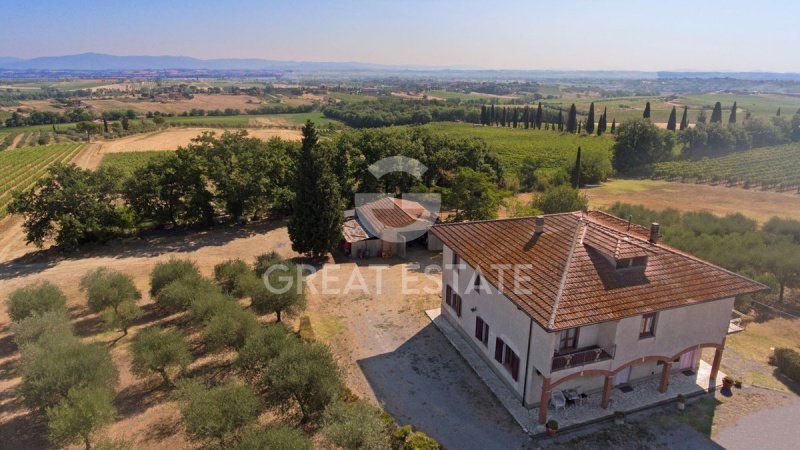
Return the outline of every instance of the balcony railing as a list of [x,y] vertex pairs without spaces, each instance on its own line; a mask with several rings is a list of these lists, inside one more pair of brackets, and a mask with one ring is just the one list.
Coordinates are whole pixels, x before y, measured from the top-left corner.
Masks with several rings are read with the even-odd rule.
[[603,347],[594,346],[581,349],[567,353],[556,354],[553,358],[551,371],[555,371],[568,369],[606,360],[613,359],[616,346]]

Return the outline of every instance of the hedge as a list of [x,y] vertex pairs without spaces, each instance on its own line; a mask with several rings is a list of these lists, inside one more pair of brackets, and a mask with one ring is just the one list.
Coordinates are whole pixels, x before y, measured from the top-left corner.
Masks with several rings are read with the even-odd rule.
[[800,383],[800,353],[790,348],[776,348],[774,352],[776,364],[783,374],[795,381]]

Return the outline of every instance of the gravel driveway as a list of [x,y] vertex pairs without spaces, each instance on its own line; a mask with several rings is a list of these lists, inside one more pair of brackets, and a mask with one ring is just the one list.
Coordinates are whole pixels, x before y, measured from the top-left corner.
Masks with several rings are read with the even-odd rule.
[[[429,293],[403,294],[402,277],[417,277],[407,281],[406,285],[416,287],[431,286],[439,274],[426,275],[408,263],[438,263],[439,255],[422,251],[410,251],[407,260],[374,260],[387,268],[381,275],[382,292],[339,294],[310,294],[308,309],[312,321],[322,326],[335,322],[340,326],[327,326],[336,331],[326,339],[347,369],[347,382],[353,391],[378,403],[402,425],[409,424],[437,439],[449,450],[520,449],[533,444],[530,440],[490,391],[425,315],[424,310],[439,306],[438,295]],[[340,257],[338,263],[322,269],[339,278],[328,283],[328,288],[346,285],[353,270],[359,270],[371,290],[375,285],[375,274],[366,262],[355,263]],[[322,273],[317,273],[311,283],[322,284]]]

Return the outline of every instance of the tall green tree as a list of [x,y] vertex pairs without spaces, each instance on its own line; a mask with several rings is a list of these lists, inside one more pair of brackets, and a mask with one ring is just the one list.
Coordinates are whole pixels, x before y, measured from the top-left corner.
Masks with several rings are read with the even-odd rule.
[[24,219],[23,228],[26,234],[26,241],[40,247],[49,239],[53,238],[57,244],[69,248],[74,248],[86,241],[101,240],[112,236],[122,227],[128,226],[117,207],[120,196],[122,175],[117,169],[103,168],[93,171],[79,168],[73,164],[68,165],[56,164],[48,168],[47,174],[28,190],[16,193],[8,208],[9,213],[22,215]]
[[614,118],[612,121],[611,131],[610,129],[611,134],[615,134],[616,132],[616,123]]
[[461,168],[453,181],[453,187],[445,198],[446,203],[456,211],[454,220],[458,221],[467,220],[484,220],[496,218],[498,209],[502,201],[502,195],[498,189],[496,183],[492,181],[488,175],[468,168]]
[[86,450],[91,449],[91,435],[101,427],[114,421],[116,417],[116,409],[113,403],[113,394],[107,389],[92,387],[84,387],[70,390],[67,397],[56,405],[47,409],[48,429],[48,437],[53,444],[59,447],[80,442],[84,444]]
[[647,102],[646,103],[645,108],[643,114],[643,118],[648,119],[651,117],[651,106],[649,101]]
[[122,331],[123,335],[127,335],[128,329],[135,319],[141,316],[142,312],[135,302],[141,298],[141,294],[135,286],[131,276],[102,267],[83,276],[80,282],[81,289],[87,294],[88,305],[93,312],[99,313],[109,328],[116,328]]
[[566,131],[569,133],[576,133],[578,124],[577,117],[577,113],[575,104],[572,104],[569,110],[566,127]]
[[735,124],[737,120],[737,105],[736,101],[734,101],[729,117],[728,123],[731,124]]
[[623,172],[645,165],[667,160],[671,156],[675,141],[674,134],[667,131],[658,129],[653,123],[646,119],[638,119],[623,123],[619,128],[615,145],[614,144],[612,162],[616,171]]
[[680,124],[680,130],[682,131],[688,128],[688,106],[684,106],[684,109],[682,117]]
[[601,116],[600,121],[598,125],[598,136],[599,136],[606,132],[607,128],[607,107],[604,107],[604,110]]
[[581,183],[581,148],[579,145],[577,152],[576,161],[571,173],[571,183],[574,188],[579,188]]
[[586,133],[590,135],[594,133],[595,125],[595,112],[594,101],[590,105],[588,114],[586,122],[585,129]]
[[667,125],[667,130],[674,131],[676,130],[676,108],[674,105],[673,107],[670,114]]
[[563,112],[564,111],[560,110],[559,111],[557,126],[557,130],[559,131],[563,131],[564,123]]
[[333,249],[341,239],[343,216],[343,206],[337,181],[331,170],[327,160],[318,150],[318,137],[313,123],[309,120],[303,128],[302,147],[297,162],[297,171],[295,181],[295,197],[292,206],[292,215],[288,224],[288,230],[293,249],[299,253],[318,257]]
[[780,117],[781,113],[781,109],[779,106],[776,113],[776,116]]
[[172,330],[162,331],[156,328],[149,328],[138,333],[131,344],[132,364],[133,372],[139,375],[146,375],[150,373],[159,374],[162,378],[163,385],[169,386],[173,385],[169,373],[173,369],[184,370],[191,361],[191,354],[185,339],[178,331]]
[[721,104],[720,102],[716,102],[712,111],[712,113],[710,119],[710,123],[717,123],[722,122],[722,111]]
[[535,120],[536,126],[537,129],[541,129],[543,116],[542,118],[543,113],[542,108],[542,103],[540,102],[539,101],[538,106],[536,112]]

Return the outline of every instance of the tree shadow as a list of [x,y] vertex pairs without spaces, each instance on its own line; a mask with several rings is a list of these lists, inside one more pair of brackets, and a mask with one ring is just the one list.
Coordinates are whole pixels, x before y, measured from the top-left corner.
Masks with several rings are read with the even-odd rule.
[[[10,357],[5,361],[0,364],[0,380],[7,380],[15,378],[19,376],[18,371],[19,366],[20,362],[19,358],[14,357]],[[1,394],[12,390],[8,389],[2,392]]]
[[18,449],[35,450],[52,448],[46,438],[46,421],[44,416],[38,411],[31,411],[17,416],[2,424],[2,429],[0,429],[0,447],[10,449]]
[[128,418],[140,414],[161,403],[168,401],[174,388],[161,384],[160,379],[156,380],[154,374],[154,378],[129,386],[117,393],[114,402],[119,415],[123,418]]
[[223,246],[236,239],[248,238],[255,235],[268,233],[285,225],[285,220],[262,220],[245,226],[235,225],[220,225],[207,228],[191,228],[148,230],[143,231],[134,237],[112,239],[104,243],[87,243],[72,251],[57,246],[31,252],[0,264],[0,281],[42,272],[63,261],[82,259],[90,257],[109,257],[116,258],[153,257],[168,253],[189,253],[205,247]]
[[0,338],[0,358],[8,357],[14,354],[18,349],[16,343],[14,342],[14,338],[13,334],[9,333]]

